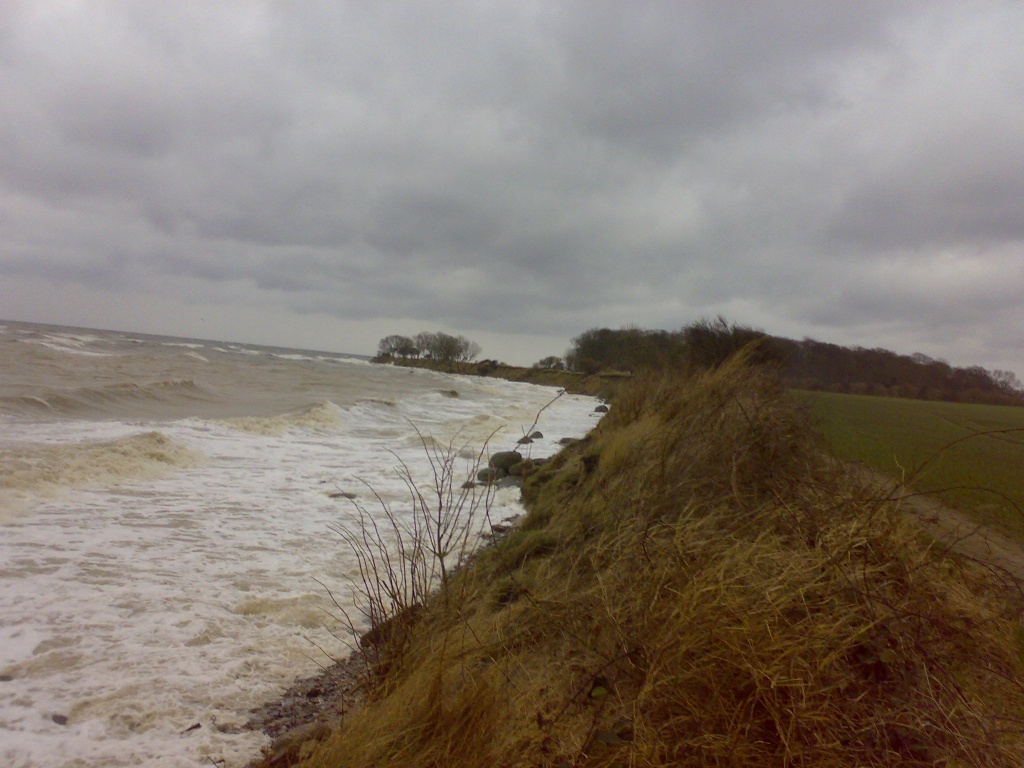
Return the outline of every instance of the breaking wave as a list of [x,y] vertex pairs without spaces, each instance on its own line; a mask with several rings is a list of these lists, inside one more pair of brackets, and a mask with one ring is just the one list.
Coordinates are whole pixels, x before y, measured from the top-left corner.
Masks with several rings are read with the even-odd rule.
[[156,381],[144,384],[124,383],[95,387],[88,387],[60,390],[46,390],[38,393],[0,397],[0,412],[29,415],[49,414],[54,415],[93,415],[118,414],[124,406],[146,404],[176,404],[205,401],[209,398],[204,390],[189,379]]
[[330,401],[323,401],[308,407],[278,415],[226,418],[217,421],[222,424],[247,433],[270,436],[280,435],[295,429],[315,431],[335,431],[344,425],[342,409]]
[[33,498],[55,496],[69,489],[84,488],[106,488],[130,482],[160,478],[175,468],[195,466],[202,461],[203,455],[155,430],[111,441],[49,446],[29,446],[0,450],[0,521],[24,509]]

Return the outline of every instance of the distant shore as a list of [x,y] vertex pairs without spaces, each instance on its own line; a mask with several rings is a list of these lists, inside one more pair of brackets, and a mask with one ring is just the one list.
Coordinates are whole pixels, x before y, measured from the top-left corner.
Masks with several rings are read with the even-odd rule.
[[608,399],[612,397],[622,385],[632,379],[631,372],[605,371],[589,374],[573,371],[543,368],[514,366],[491,360],[476,362],[438,361],[426,359],[374,358],[375,363],[395,366],[426,369],[445,373],[480,376],[561,388],[572,394],[579,394]]

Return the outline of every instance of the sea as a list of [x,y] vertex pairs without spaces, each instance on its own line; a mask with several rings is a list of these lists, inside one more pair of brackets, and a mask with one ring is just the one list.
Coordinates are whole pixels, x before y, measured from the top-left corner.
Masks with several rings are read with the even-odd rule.
[[[449,456],[453,474],[468,478],[487,453],[514,448],[527,431],[544,435],[519,449],[535,457],[554,454],[561,439],[583,436],[595,423],[594,399],[539,386],[376,364],[360,356],[234,343],[0,321],[0,765],[14,768],[245,766],[270,740],[243,727],[253,708],[347,654],[345,627],[329,593],[360,621],[350,585],[358,583],[358,566],[344,534],[357,530],[361,514],[385,524],[387,512],[403,526],[412,515],[410,484],[431,489],[438,456]],[[472,524],[485,533],[489,524],[521,513],[517,487],[491,490]]]

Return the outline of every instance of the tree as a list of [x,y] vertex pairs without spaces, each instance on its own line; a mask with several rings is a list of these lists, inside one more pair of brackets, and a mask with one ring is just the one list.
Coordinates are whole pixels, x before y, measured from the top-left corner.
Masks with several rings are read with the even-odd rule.
[[434,359],[434,354],[436,346],[435,334],[428,332],[420,332],[415,336],[414,343],[420,355],[426,359]]
[[719,316],[715,320],[703,319],[681,329],[680,334],[689,362],[701,367],[710,368],[717,367],[744,348],[751,348],[751,360],[758,363],[767,363],[778,359],[778,353],[771,346],[772,338],[762,331],[748,327],[731,324],[723,317]]
[[410,337],[394,334],[384,337],[379,341],[377,353],[377,357],[400,357],[404,358],[414,356],[418,353],[417,347]]
[[676,336],[663,330],[647,330],[631,326],[616,330],[601,328],[589,329],[572,340],[573,346],[566,352],[565,363],[570,369],[578,371],[596,370],[601,367],[629,371],[670,366],[680,359],[680,346]]
[[460,345],[459,360],[463,362],[470,362],[480,355],[481,349],[480,345],[460,335],[458,339]]
[[1014,372],[1006,370],[1001,370],[997,369],[992,372],[992,378],[997,385],[1005,392],[1012,394],[1019,394],[1024,390],[1024,386]]
[[562,358],[555,356],[548,356],[533,364],[533,368],[560,370],[564,370],[566,366]]
[[441,332],[420,332],[412,343],[422,356],[427,359],[442,362],[469,362],[476,358],[481,352],[481,347],[476,343],[462,336],[455,336]]

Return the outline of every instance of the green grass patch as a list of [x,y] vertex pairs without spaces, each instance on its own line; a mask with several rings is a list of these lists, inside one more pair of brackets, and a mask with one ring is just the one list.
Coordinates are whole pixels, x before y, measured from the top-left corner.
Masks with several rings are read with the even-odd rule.
[[958,507],[977,521],[998,526],[1019,538],[1024,538],[1024,430],[1024,409],[1017,407],[936,402],[801,391],[799,395],[807,400],[817,425],[839,458],[860,462],[897,479],[907,479],[915,490],[937,493],[945,503]]

